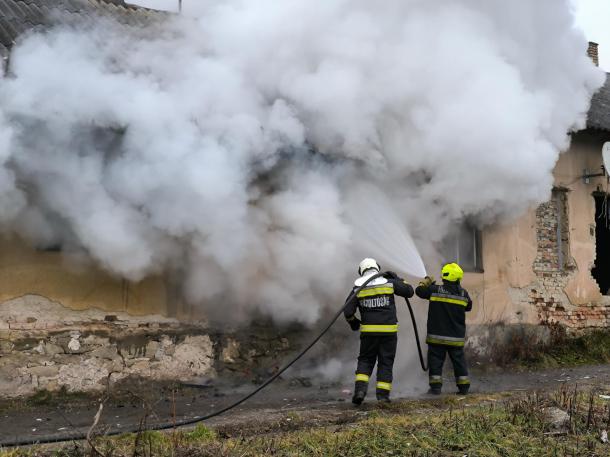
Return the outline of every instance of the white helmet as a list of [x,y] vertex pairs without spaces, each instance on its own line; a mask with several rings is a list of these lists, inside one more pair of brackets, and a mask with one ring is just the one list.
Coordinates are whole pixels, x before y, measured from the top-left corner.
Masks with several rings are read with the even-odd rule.
[[360,262],[358,272],[361,277],[366,271],[370,269],[374,269],[379,272],[381,268],[380,267],[376,260],[372,258],[365,258]]

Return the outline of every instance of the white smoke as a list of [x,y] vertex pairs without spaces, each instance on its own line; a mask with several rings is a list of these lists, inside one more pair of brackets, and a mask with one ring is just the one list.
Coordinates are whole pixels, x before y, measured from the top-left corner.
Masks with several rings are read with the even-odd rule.
[[[325,305],[341,303],[355,271],[362,252],[351,195],[364,184],[377,188],[361,208],[378,204],[380,191],[425,253],[445,235],[449,223],[470,215],[485,223],[514,216],[549,197],[554,165],[561,150],[568,148],[568,131],[583,127],[590,98],[604,77],[585,56],[586,40],[572,25],[569,1],[399,0],[329,0],[315,3],[305,0],[201,0],[191,15],[171,17],[147,31],[131,34],[106,22],[85,29],[63,27],[25,38],[13,49],[9,75],[0,82],[0,216],[4,229],[16,231],[36,243],[61,244],[69,251],[85,253],[111,272],[135,281],[151,273],[173,271],[173,278],[182,278],[186,300],[235,317],[258,309],[280,321],[314,322]],[[379,260],[419,275],[417,259],[401,264],[382,255]],[[379,225],[365,210],[355,215]],[[409,251],[409,233],[400,236]],[[389,247],[401,241],[389,239],[382,241]]]

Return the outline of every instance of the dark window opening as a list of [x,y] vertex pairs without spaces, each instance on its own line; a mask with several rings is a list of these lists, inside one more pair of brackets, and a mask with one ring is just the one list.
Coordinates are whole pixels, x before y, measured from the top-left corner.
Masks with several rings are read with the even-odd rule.
[[603,295],[610,295],[610,217],[608,205],[608,194],[594,194],[596,210],[595,217],[596,257],[594,266],[591,271],[592,275],[599,285],[600,291]]
[[480,230],[468,222],[464,222],[445,238],[442,243],[441,250],[444,262],[455,262],[459,264],[465,272],[483,272],[482,253],[482,235]]

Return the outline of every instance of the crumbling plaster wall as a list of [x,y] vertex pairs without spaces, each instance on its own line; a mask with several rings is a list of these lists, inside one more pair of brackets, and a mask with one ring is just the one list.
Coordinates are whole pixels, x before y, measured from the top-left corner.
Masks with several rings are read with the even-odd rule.
[[0,239],[0,396],[26,395],[40,389],[78,391],[93,391],[102,389],[122,380],[140,377],[159,381],[187,379],[214,375],[215,350],[203,320],[186,326],[173,317],[181,310],[171,307],[166,279],[159,277],[150,277],[138,283],[130,282],[112,276],[91,264],[56,251],[35,250],[16,237]]
[[484,273],[466,275],[464,282],[474,299],[474,307],[468,318],[471,330],[471,346],[488,351],[501,342],[491,340],[499,338],[507,340],[509,332],[506,327],[528,328],[542,339],[549,337],[548,328],[539,325],[543,323],[558,323],[573,331],[595,327],[607,327],[610,323],[610,297],[603,297],[591,273],[591,268],[595,259],[595,204],[592,192],[606,187],[606,178],[591,178],[590,184],[585,184],[581,178],[584,168],[596,172],[600,171],[602,143],[610,138],[600,133],[583,132],[575,135],[570,150],[562,154],[554,170],[555,187],[565,191],[567,202],[567,240],[570,253],[564,268],[558,268],[554,241],[548,239],[557,228],[556,212],[560,209],[554,200],[530,210],[513,224],[496,226],[483,231],[483,259]]
[[586,184],[581,178],[585,169],[590,170],[590,173],[599,173],[602,162],[601,151],[604,139],[601,135],[583,135],[576,138],[569,153],[562,154],[555,170],[555,186],[569,189],[568,198],[568,214],[570,230],[569,248],[576,267],[564,290],[572,305],[584,305],[601,302],[602,298],[598,285],[591,275],[591,269],[595,260],[596,252],[595,227],[595,203],[592,193],[600,187],[606,188],[606,177],[590,178],[590,183]]
[[269,375],[266,371],[293,350],[291,343],[300,337],[299,331],[282,332],[267,325],[245,329],[211,328],[201,310],[191,309],[178,301],[171,290],[171,281],[161,277],[152,277],[135,284],[113,277],[89,263],[83,264],[60,252],[33,250],[17,238],[0,239],[0,397],[25,396],[40,390],[97,391],[142,379],[161,382],[198,381],[215,377],[219,374],[249,378]]
[[61,252],[35,250],[16,237],[0,239],[0,303],[20,297],[25,293],[39,295],[60,303],[69,309],[80,310],[94,308],[111,312],[116,311],[126,312],[132,315],[173,315],[168,296],[166,282],[163,277],[153,276],[137,283],[126,281],[112,276],[89,263],[82,265],[83,260],[72,259]]

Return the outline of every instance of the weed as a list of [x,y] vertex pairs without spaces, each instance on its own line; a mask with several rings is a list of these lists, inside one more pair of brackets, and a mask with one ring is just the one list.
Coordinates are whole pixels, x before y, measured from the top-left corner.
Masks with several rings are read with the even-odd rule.
[[[452,398],[443,399],[433,402],[415,401],[397,402],[389,408],[377,409],[357,422],[328,426],[313,426],[300,415],[286,415],[298,428],[276,428],[270,433],[244,437],[239,436],[224,438],[202,425],[190,430],[174,430],[166,433],[148,432],[114,438],[97,437],[97,450],[106,457],[159,456],[185,457],[190,456],[250,457],[263,456],[368,456],[372,455],[395,456],[425,456],[472,455],[492,457],[513,457],[525,455],[549,457],[585,457],[610,455],[610,445],[601,443],[598,438],[600,430],[607,430],[610,420],[610,408],[607,402],[594,391],[582,391],[573,386],[561,388],[549,393],[534,393],[472,397],[459,402]],[[51,452],[41,449],[4,453],[0,457],[37,456],[88,456],[86,448],[73,446]],[[547,413],[550,409],[560,409],[568,419],[557,429],[553,427]]]
[[216,437],[216,433],[212,430],[201,424],[198,424],[193,430],[184,434],[185,441],[190,442],[197,442],[201,443],[209,441],[213,441]]
[[548,343],[544,344],[531,334],[524,331],[516,331],[511,333],[508,343],[494,350],[495,356],[495,363],[500,366],[507,366],[515,368],[522,366],[533,369],[565,367],[574,366],[600,364],[610,362],[610,330],[595,330],[579,336],[570,336],[566,334],[565,329],[554,324],[550,328],[550,339]]

